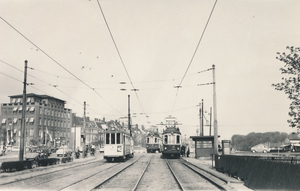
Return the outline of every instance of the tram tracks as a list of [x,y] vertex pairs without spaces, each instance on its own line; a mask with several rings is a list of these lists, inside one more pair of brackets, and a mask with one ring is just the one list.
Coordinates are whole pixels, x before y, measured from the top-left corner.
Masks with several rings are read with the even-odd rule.
[[[182,191],[194,189],[205,190],[209,189],[210,190],[235,190],[235,189],[231,187],[224,181],[219,178],[216,177],[196,166],[186,161],[181,159],[177,160],[171,160],[165,159],[168,166],[180,188]],[[184,167],[190,170],[179,170],[183,168]],[[183,177],[189,177],[190,180],[188,180]],[[195,183],[193,183],[193,177],[195,177]],[[198,178],[194,176],[197,174]],[[196,186],[194,187],[190,186],[192,185]]]

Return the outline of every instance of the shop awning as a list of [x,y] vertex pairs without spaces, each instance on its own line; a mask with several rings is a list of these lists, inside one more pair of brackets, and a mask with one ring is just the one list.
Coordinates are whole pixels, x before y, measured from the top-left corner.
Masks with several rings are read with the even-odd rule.
[[3,118],[2,120],[2,124],[5,123],[6,123],[6,118]]

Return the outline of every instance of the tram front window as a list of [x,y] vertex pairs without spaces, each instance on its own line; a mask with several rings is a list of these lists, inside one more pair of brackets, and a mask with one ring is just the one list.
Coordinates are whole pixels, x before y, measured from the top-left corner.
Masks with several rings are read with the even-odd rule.
[[117,144],[120,144],[121,142],[120,133],[117,133]]
[[147,144],[149,144],[149,136],[147,139]]
[[167,144],[168,144],[168,135],[165,135],[164,138],[164,143]]
[[115,137],[115,133],[111,133],[111,144],[115,144],[116,142]]
[[157,138],[155,138],[155,143],[157,143]]
[[181,136],[177,135],[176,143],[179,144],[180,144],[180,137]]
[[110,144],[110,134],[108,133],[106,133],[106,144]]

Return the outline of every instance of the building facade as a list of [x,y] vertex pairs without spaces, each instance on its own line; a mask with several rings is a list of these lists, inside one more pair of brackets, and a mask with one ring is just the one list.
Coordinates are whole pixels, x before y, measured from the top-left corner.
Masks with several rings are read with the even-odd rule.
[[20,146],[21,126],[22,120],[23,104],[26,103],[25,120],[25,145],[28,146],[33,143],[41,144],[45,144],[49,146],[59,146],[62,142],[67,145],[69,145],[72,121],[72,110],[65,108],[65,101],[63,100],[46,95],[27,94],[27,100],[24,103],[23,97],[23,95],[16,95],[10,96],[10,103],[1,103],[1,112],[0,141],[0,145],[13,146]]

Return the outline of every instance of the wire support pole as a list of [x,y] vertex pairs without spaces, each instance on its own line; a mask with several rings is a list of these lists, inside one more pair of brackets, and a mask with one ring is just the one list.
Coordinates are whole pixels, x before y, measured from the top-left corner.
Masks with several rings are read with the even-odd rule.
[[24,155],[25,136],[25,129],[26,131],[25,123],[25,119],[26,103],[26,93],[27,77],[27,60],[25,60],[24,76],[23,89],[23,99],[22,112],[21,129],[21,135],[20,146],[19,157],[19,161],[23,161]]
[[130,95],[128,95],[128,127],[130,132],[130,136],[132,136],[131,129],[131,122],[130,109]]
[[212,69],[213,73],[213,107],[214,123],[214,153],[217,154],[218,154],[218,130],[217,113],[216,96],[216,91],[215,74],[215,65],[212,65],[213,71]]

